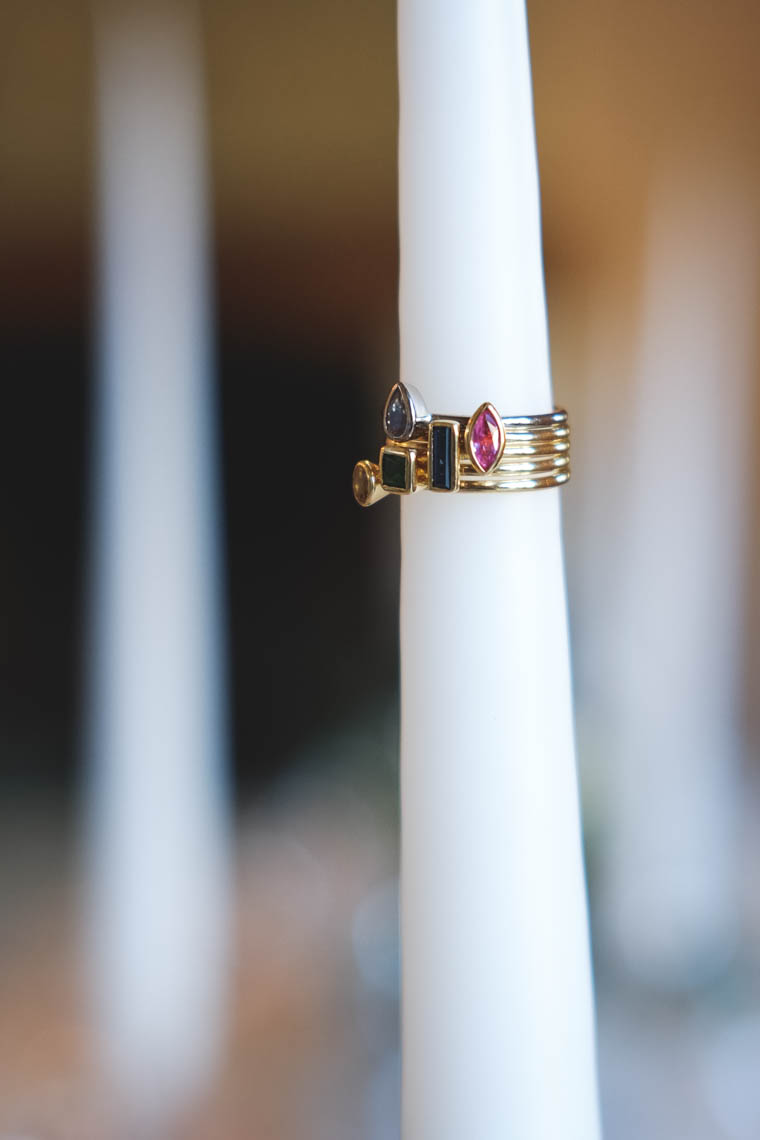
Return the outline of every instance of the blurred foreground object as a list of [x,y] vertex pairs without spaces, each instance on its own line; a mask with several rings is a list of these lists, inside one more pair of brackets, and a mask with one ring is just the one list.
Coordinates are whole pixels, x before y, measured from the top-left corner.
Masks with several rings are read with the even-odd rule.
[[650,983],[683,987],[698,984],[725,966],[738,937],[736,800],[741,748],[742,608],[752,473],[751,394],[755,371],[756,267],[756,223],[744,182],[731,178],[731,165],[717,161],[712,174],[685,165],[654,185],[650,212],[640,332],[632,395],[630,439],[619,441],[630,467],[627,525],[621,537],[619,591],[610,620],[610,694],[615,740],[611,777],[611,859],[606,896],[606,914],[617,954],[633,972]]
[[96,19],[99,228],[99,384],[95,425],[95,499],[93,641],[90,668],[90,878],[92,886],[91,963],[104,1066],[134,1125],[158,1131],[203,1088],[216,1063],[220,1046],[227,959],[228,878],[225,811],[225,743],[215,441],[210,366],[203,101],[198,32],[192,8],[143,5],[100,9]]

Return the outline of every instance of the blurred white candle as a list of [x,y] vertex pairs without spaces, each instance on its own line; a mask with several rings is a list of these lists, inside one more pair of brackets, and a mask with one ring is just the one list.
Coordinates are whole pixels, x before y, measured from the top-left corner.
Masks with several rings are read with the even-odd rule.
[[617,952],[634,972],[658,984],[690,985],[724,967],[738,936],[736,802],[741,744],[740,717],[747,523],[753,474],[751,446],[752,389],[756,370],[756,230],[754,205],[745,198],[742,177],[723,156],[716,156],[710,171],[685,159],[652,189],[639,343],[627,433],[621,443],[626,495],[613,610],[606,614],[608,654],[618,665],[605,679],[615,727],[610,769],[610,839],[605,912]]
[[[598,1133],[592,1001],[574,750],[558,491],[513,495],[418,495],[402,505],[402,779],[403,1129],[405,1140],[505,1140],[592,1140]],[[399,0],[400,81],[401,377],[419,388],[434,411],[465,414],[490,398],[503,414],[545,412],[551,405],[529,57],[523,0]]]
[[201,1087],[213,1068],[220,1044],[225,966],[227,885],[216,469],[211,386],[202,89],[197,29],[190,9],[139,5],[101,11],[96,24],[99,250],[99,352],[94,477],[96,488],[91,740],[90,873],[93,886],[92,959],[103,1062],[134,1117],[158,1126]]

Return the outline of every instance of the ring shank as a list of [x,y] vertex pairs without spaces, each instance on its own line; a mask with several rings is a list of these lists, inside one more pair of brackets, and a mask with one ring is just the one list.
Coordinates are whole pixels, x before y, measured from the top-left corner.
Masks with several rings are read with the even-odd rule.
[[[361,505],[369,505],[386,494],[408,494],[420,489],[449,492],[522,491],[562,486],[570,477],[570,436],[567,413],[562,407],[537,415],[499,416],[493,405],[483,405],[471,417],[423,414],[394,438],[387,436],[378,465],[362,460],[355,468],[355,497]],[[485,472],[477,461],[482,458],[483,448],[476,450],[470,435],[473,423],[484,414],[489,415],[494,441],[491,453],[495,461]],[[418,396],[414,402],[413,416],[423,406]]]

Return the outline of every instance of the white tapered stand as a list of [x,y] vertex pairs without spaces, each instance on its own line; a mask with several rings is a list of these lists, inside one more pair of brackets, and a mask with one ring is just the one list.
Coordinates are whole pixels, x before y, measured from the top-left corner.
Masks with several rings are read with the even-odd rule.
[[223,1021],[227,931],[227,880],[221,642],[207,275],[201,79],[198,29],[187,6],[154,4],[102,9],[96,26],[100,320],[94,480],[96,484],[90,720],[90,877],[92,902],[89,980],[94,988],[100,1059],[108,1073],[128,1135],[157,1134],[202,1091],[218,1059]]
[[[403,1133],[405,1140],[594,1140],[598,1133],[591,981],[575,764],[558,491],[519,494],[445,495],[419,493],[402,505],[402,967]],[[528,47],[523,0],[399,0],[400,87],[401,379],[419,388],[433,412],[465,414],[491,399],[502,414],[546,412],[551,404]]]

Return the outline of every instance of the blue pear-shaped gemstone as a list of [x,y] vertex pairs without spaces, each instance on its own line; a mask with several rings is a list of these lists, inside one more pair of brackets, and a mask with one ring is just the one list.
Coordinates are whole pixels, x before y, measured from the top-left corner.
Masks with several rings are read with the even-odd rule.
[[408,394],[402,383],[397,383],[392,390],[386,404],[384,418],[385,433],[393,440],[403,440],[409,436],[413,427],[412,413]]

